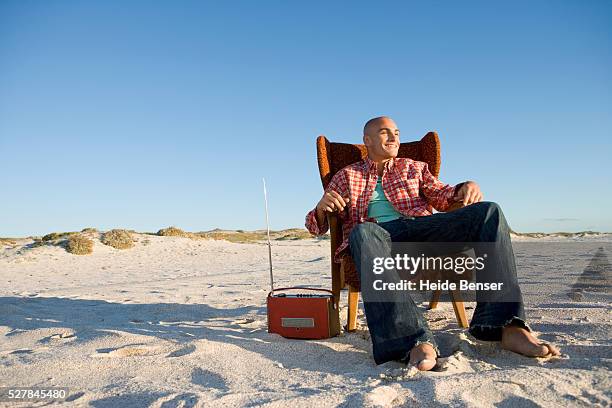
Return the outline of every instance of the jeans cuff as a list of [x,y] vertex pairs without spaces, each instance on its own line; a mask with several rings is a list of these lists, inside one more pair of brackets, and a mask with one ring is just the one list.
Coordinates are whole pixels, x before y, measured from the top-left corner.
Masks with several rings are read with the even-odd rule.
[[513,326],[520,327],[530,332],[533,330],[529,327],[523,319],[517,316],[513,316],[508,319],[501,325],[492,325],[480,324],[474,325],[469,328],[469,332],[476,338],[480,340],[489,341],[500,341],[502,336],[502,328],[510,325]]
[[435,350],[438,356],[440,355],[439,349],[430,333],[423,332],[412,336],[400,337],[395,339],[379,342],[373,339],[373,353],[376,364],[381,364],[391,360],[402,361],[409,358],[410,351],[417,345],[424,343],[430,344]]

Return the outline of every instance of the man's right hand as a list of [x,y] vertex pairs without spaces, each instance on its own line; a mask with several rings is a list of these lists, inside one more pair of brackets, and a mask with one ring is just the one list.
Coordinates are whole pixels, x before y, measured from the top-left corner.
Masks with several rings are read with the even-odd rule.
[[348,197],[344,198],[339,194],[331,189],[329,192],[326,192],[318,203],[316,207],[317,217],[320,225],[322,224],[325,216],[325,212],[330,212],[343,211],[348,204],[350,200]]

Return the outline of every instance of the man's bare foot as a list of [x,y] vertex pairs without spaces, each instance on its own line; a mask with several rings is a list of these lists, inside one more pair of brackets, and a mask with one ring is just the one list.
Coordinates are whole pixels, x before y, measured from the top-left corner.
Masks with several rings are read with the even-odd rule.
[[502,339],[501,344],[502,348],[511,351],[530,357],[545,357],[550,355],[555,356],[560,355],[560,351],[554,346],[546,343],[543,343],[534,337],[532,333],[522,327],[512,326],[507,326],[502,329]]
[[432,369],[436,364],[436,359],[437,355],[435,350],[430,344],[426,343],[422,343],[413,348],[410,353],[409,364],[416,367],[419,371],[428,371]]

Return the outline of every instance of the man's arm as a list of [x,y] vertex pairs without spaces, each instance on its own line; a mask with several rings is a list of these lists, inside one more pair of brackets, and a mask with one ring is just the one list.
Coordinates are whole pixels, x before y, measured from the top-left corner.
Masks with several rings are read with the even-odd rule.
[[455,186],[443,183],[438,179],[429,171],[427,163],[423,163],[423,167],[421,171],[421,176],[422,178],[420,187],[421,191],[428,201],[436,210],[444,212],[455,202],[455,197],[462,188],[464,183],[461,183]]
[[306,216],[306,220],[305,225],[309,232],[314,235],[321,235],[327,232],[329,228],[326,213],[339,211],[341,215],[344,209],[349,202],[349,197],[348,186],[344,172],[341,172],[335,174],[325,190],[323,196],[314,209],[309,212]]

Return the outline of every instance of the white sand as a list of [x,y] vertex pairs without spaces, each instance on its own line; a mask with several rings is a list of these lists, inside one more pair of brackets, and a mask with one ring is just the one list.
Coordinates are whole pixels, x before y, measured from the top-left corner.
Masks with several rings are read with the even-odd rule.
[[[14,247],[0,247],[0,386],[68,386],[71,395],[66,405],[101,407],[142,406],[164,407],[185,406],[275,406],[308,407],[347,406],[439,406],[510,407],[609,406],[612,402],[610,368],[612,364],[610,272],[607,267],[608,293],[583,293],[578,301],[566,295],[599,248],[612,257],[611,236],[575,239],[516,239],[514,245],[530,325],[544,340],[556,343],[565,355],[557,360],[531,359],[501,350],[497,344],[478,342],[458,328],[450,304],[425,312],[443,353],[446,371],[419,373],[395,362],[376,367],[371,356],[371,347],[361,305],[358,331],[323,341],[291,340],[267,333],[265,299],[268,290],[267,253],[265,245],[137,235],[139,241],[133,249],[116,250],[96,242],[93,255],[75,256],[58,247],[27,248],[25,239]],[[273,242],[277,285],[312,285],[330,288],[328,241],[309,240]]]

